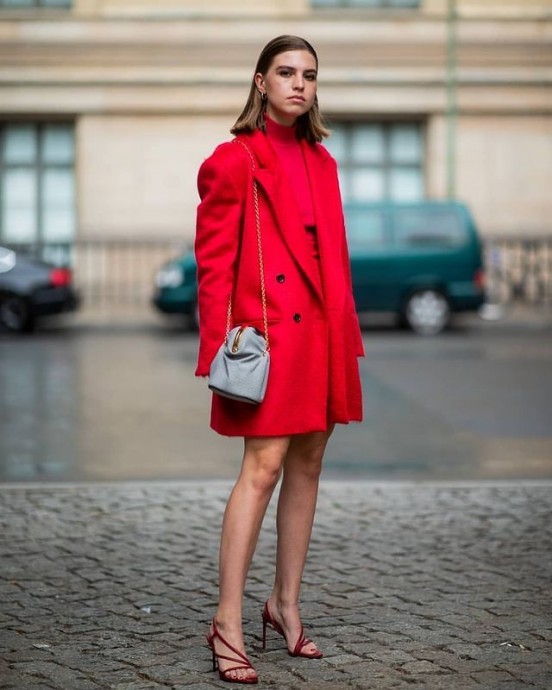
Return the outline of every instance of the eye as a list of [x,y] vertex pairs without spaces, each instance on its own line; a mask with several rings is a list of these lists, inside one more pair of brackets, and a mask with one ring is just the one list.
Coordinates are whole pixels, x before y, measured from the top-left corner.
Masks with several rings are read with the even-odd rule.
[[316,81],[317,75],[312,73],[310,73],[305,75],[305,79],[309,81]]
[[286,77],[291,75],[291,72],[288,70],[280,70],[279,74],[282,76]]

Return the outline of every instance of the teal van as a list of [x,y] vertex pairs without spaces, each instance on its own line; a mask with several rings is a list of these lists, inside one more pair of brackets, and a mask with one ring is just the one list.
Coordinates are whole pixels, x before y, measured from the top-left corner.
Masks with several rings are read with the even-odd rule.
[[[354,295],[358,312],[391,312],[397,315],[400,323],[406,325],[419,334],[432,335],[440,332],[447,326],[453,313],[478,310],[484,301],[482,247],[474,222],[466,206],[458,202],[425,201],[413,203],[347,204],[344,209],[346,220],[351,262]],[[160,312],[186,314],[192,324],[197,324],[197,291],[195,258],[190,253],[166,263],[157,273],[153,304]]]
[[465,205],[458,202],[424,201],[415,203],[347,204],[345,209],[355,301],[358,312],[391,312],[397,315],[400,323],[408,326],[417,333],[431,335],[440,332],[449,324],[452,313],[478,310],[485,300],[482,246],[473,218]]

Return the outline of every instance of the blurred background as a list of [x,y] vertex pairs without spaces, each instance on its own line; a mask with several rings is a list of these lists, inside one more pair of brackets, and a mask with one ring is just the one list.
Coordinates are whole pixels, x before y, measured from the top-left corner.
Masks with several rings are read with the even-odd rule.
[[[313,43],[320,57],[319,100],[334,132],[327,145],[339,162],[343,198],[350,209],[379,208],[382,215],[366,217],[354,231],[362,246],[380,251],[391,224],[389,208],[430,208],[431,203],[461,202],[453,243],[468,226],[482,259],[462,282],[482,294],[467,312],[426,283],[417,303],[400,303],[394,311],[412,328],[448,310],[460,312],[456,321],[425,329],[434,338],[421,338],[379,318],[386,309],[367,304],[379,317],[364,320],[367,357],[361,364],[367,411],[365,424],[338,431],[328,456],[328,471],[336,476],[443,478],[552,477],[551,387],[552,157],[552,2],[546,0],[107,0],[0,0],[0,335],[0,480],[232,476],[239,463],[240,446],[208,431],[209,398],[204,381],[193,380],[197,335],[183,326],[194,319],[193,297],[173,308],[160,303],[161,290],[182,287],[192,273],[178,257],[186,257],[194,236],[197,168],[218,143],[230,138],[229,130],[244,103],[256,58],[266,42],[280,33],[299,34]],[[402,237],[421,243],[410,216]],[[69,312],[55,321],[37,318],[57,312]],[[375,268],[364,268],[356,275],[375,275]]]

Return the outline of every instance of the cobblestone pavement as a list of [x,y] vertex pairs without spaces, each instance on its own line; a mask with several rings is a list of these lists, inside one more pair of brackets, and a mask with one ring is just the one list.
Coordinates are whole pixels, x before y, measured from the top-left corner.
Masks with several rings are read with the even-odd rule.
[[[326,654],[318,661],[289,658],[279,637],[271,634],[268,652],[261,651],[261,606],[268,593],[274,553],[274,500],[269,510],[248,583],[244,612],[247,648],[262,680],[258,687],[317,690],[410,688],[460,690],[517,690],[523,688],[551,689],[552,483],[344,483],[324,481],[304,582],[302,610],[308,631]],[[216,598],[216,566],[219,525],[230,483],[205,482],[0,486],[0,687],[22,690],[115,688],[125,690],[228,687],[212,672],[204,635]]]

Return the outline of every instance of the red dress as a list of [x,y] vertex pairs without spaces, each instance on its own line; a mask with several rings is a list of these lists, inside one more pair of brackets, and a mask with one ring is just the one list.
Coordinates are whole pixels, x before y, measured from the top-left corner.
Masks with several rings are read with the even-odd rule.
[[258,182],[271,355],[270,375],[265,399],[261,405],[254,406],[213,395],[211,425],[219,433],[229,436],[278,436],[326,430],[330,424],[362,420],[361,391],[357,357],[363,355],[362,341],[352,295],[349,259],[335,162],[323,146],[300,142],[311,193],[311,206],[316,228],[317,254],[313,252],[312,238],[305,230],[304,207],[267,135],[259,130],[239,137],[249,148],[256,161],[255,172],[243,146],[234,142],[223,143],[201,166],[197,179],[201,202],[198,208],[195,249],[198,268],[198,296],[200,327],[200,344],[196,376],[208,376],[210,364],[224,338],[228,300],[232,293],[233,322],[263,328],[253,195],[253,178]]

